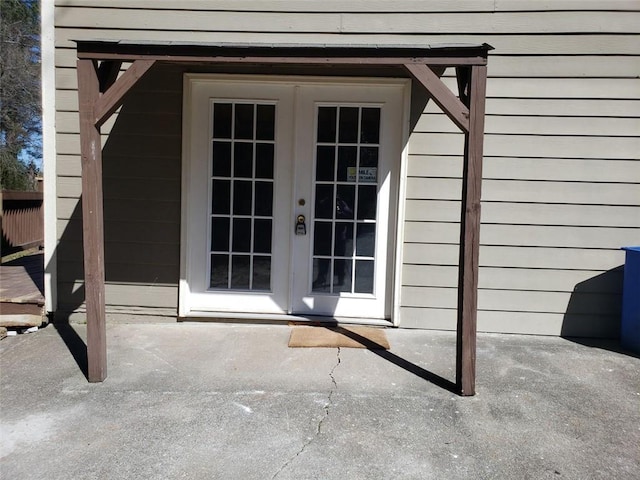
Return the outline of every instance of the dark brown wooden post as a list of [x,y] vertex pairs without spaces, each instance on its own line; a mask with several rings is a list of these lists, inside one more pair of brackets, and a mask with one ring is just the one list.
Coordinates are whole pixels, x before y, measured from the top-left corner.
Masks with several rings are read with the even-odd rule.
[[465,135],[460,242],[458,300],[456,382],[461,395],[468,396],[475,395],[476,357],[477,299],[480,235],[480,209],[482,170],[485,99],[487,66],[472,66],[468,89],[469,115],[469,132]]
[[88,377],[89,382],[102,382],[107,376],[107,366],[105,310],[105,293],[103,213],[102,169],[102,154],[100,130],[95,121],[95,106],[99,96],[99,82],[95,64],[93,60],[80,59],[77,63],[82,177],[82,205],[84,264],[87,335]]

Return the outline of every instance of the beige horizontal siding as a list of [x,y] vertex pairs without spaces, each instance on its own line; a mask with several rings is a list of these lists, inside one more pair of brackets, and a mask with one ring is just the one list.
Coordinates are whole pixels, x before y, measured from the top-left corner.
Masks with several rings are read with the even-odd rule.
[[[640,212],[638,208],[630,206],[542,204],[516,203],[493,203],[485,202],[482,206],[482,222],[491,224],[585,226],[626,227],[640,229]],[[458,222],[460,215],[460,205],[458,201],[407,200],[406,221],[425,221]],[[616,240],[612,238],[612,244]]]
[[[637,113],[640,109],[640,99],[630,99],[620,100],[592,97],[584,99],[565,98],[560,101],[555,99],[537,98],[488,98],[486,104],[487,119],[493,116],[506,116],[510,119],[515,116],[535,116],[564,118],[580,116],[593,118],[606,117],[628,117],[637,121]],[[440,112],[435,104],[428,104],[426,113]]]
[[[511,135],[487,134],[484,139],[485,145],[485,154],[489,157],[516,157],[524,154],[528,156],[533,152],[542,157],[552,158],[603,159],[636,159],[640,150],[640,137],[620,137],[612,138],[588,137]],[[458,134],[442,133],[413,133],[408,153],[415,155],[423,154],[438,155],[458,155],[464,144],[464,137]]]
[[[301,2],[297,0],[262,0],[258,2],[254,0],[234,0],[230,2],[226,0],[182,0],[178,2],[157,1],[151,5],[148,0],[57,0],[55,6],[93,7],[128,8],[137,8],[159,10],[178,10],[213,11],[217,10],[238,11],[253,11],[312,12],[324,11],[333,12],[373,11],[384,12],[407,11],[426,12],[451,11],[451,3],[446,0],[429,0],[425,1],[407,0],[395,0],[392,6],[385,0],[354,0],[347,2],[340,0],[328,0],[321,2]],[[457,0],[455,11],[493,11],[495,7],[495,0]],[[613,0],[616,4],[627,5],[629,1]]]
[[[180,177],[181,169],[180,161],[171,157],[155,157],[147,161],[141,162],[139,158],[129,155],[122,156],[113,156],[108,159],[108,164],[107,168],[116,171],[126,171],[128,176],[137,178],[150,176],[156,178],[177,179]],[[61,182],[63,177],[76,177],[80,175],[81,169],[81,162],[80,155],[61,155],[58,156],[57,169]]]
[[[165,221],[147,221],[143,222],[137,221],[111,220],[107,225],[105,232],[105,240],[113,244],[124,243],[153,243],[173,245],[179,245],[180,230],[179,225],[173,222]],[[58,231],[64,231],[76,239],[82,232],[82,223],[81,219],[77,219],[70,221],[58,220]],[[175,261],[175,259],[164,259],[171,260]]]
[[[524,116],[488,114],[485,120],[485,133],[506,135],[513,134],[521,134],[547,136],[584,136],[605,137],[640,136],[640,119],[627,117],[612,117],[592,116],[588,117],[572,116],[565,116],[561,117],[546,115],[533,116],[525,115]],[[443,132],[452,133],[457,133],[457,127],[446,117],[438,113],[422,115],[414,131],[429,133]],[[592,111],[592,115],[601,113]]]
[[[135,135],[120,135],[121,142],[116,143],[112,141],[108,147],[106,143],[108,136],[103,135],[103,148],[109,148],[111,155],[117,156],[126,155],[138,158],[154,158],[161,157],[180,158],[181,150],[181,138],[178,136],[164,135],[159,134],[148,137],[146,142],[132,141],[140,137]],[[57,134],[57,149],[60,154],[69,155],[80,155],[79,134],[61,134]],[[132,143],[123,143],[128,140]]]
[[[604,183],[640,183],[640,162],[633,160],[567,159],[553,158],[501,157],[484,157],[483,162],[483,179],[564,181]],[[453,156],[422,156],[410,157],[408,168],[409,177],[456,178],[461,176],[462,167],[461,158]]]
[[[145,265],[150,265],[155,263],[163,265],[175,265],[178,258],[178,252],[179,248],[178,244],[149,242],[148,240],[142,244],[138,244],[129,240],[125,242],[120,241],[114,242],[105,241],[105,260],[108,262],[113,261],[119,263]],[[82,242],[77,242],[66,240],[64,245],[60,245],[58,249],[58,258],[62,261],[72,261],[76,259],[78,251],[82,251]],[[110,227],[107,224],[105,228]]]
[[[176,286],[179,275],[179,265],[166,265],[157,263],[142,265],[133,263],[124,263],[113,261],[109,261],[106,271],[106,282],[111,283],[125,283],[135,285],[141,285]],[[82,284],[84,280],[83,266],[81,261],[72,261],[60,260],[58,263],[61,268],[61,272],[58,278],[59,283],[65,283],[67,286],[65,290],[60,292],[61,298],[66,298],[70,300],[66,303],[72,303],[71,300],[76,298],[77,294],[69,290],[67,287],[75,283]],[[174,315],[176,310],[174,305]]]
[[[364,34],[350,35],[347,39],[342,35],[334,33],[303,33],[288,31],[278,33],[250,32],[216,32],[214,41],[209,31],[202,32],[185,30],[171,32],[172,41],[191,42],[246,43],[250,42],[263,43],[298,43],[346,44],[364,45],[373,44],[418,44],[469,43],[489,42],[495,49],[492,56],[511,55],[537,55],[541,56],[558,55],[597,55],[606,50],[611,55],[638,55],[640,41],[637,37],[624,34],[608,34],[569,36],[554,34],[537,35],[533,41],[531,36],[513,34],[480,36],[465,34],[441,34],[425,38],[425,35],[406,35]],[[118,38],[129,40],[166,41],[167,36],[165,32],[160,30],[128,29],[103,29],[57,28],[59,34],[56,38],[56,67],[73,67],[75,63],[75,40],[82,40]]]
[[[148,285],[130,284],[119,284],[107,283],[105,286],[105,298],[107,303],[111,306],[118,306],[174,309],[177,301],[177,286],[171,286]],[[76,282],[74,283],[61,283],[60,287],[63,291],[76,292],[84,286],[83,282]],[[74,309],[84,309],[84,302],[74,306]],[[65,302],[61,299],[62,304],[70,305]]]
[[258,3],[254,0],[235,0],[231,3],[227,0],[182,0],[178,3],[158,1],[150,5],[148,0],[56,0],[55,6],[128,8],[200,10],[282,11],[309,11],[352,12],[356,11],[395,12],[401,11],[422,12],[454,11],[458,12],[529,11],[567,11],[576,10],[589,11],[638,10],[637,0],[583,0],[579,2],[572,0],[552,0],[532,2],[525,2],[521,0],[456,0],[455,5],[449,0],[396,0],[391,4],[386,0],[352,0],[348,2],[341,0],[325,0],[321,2],[301,2],[297,0],[262,0]]
[[[598,315],[619,314],[621,307],[621,296],[617,294],[552,292],[546,291],[488,290],[480,289],[478,293],[478,309],[484,311],[515,311],[549,313],[566,313],[569,303],[576,295],[581,296],[579,303],[580,307],[573,313],[588,315]],[[457,288],[421,287],[404,287],[402,294],[403,305],[410,307],[443,308],[455,309],[457,302]]]
[[[115,39],[201,42],[371,44],[491,43],[495,48],[489,59],[482,215],[478,327],[481,331],[615,336],[619,317],[622,253],[618,248],[640,239],[640,78],[640,6],[637,1],[618,0],[552,1],[494,0],[452,2],[439,0],[385,2],[380,0],[344,2],[337,0],[299,2],[291,0],[248,1],[200,0],[149,3],[143,0],[57,0],[56,5],[56,119],[58,150],[58,226],[72,240],[62,257],[68,283],[75,287],[82,269],[79,247],[79,158],[74,39]],[[180,215],[179,188],[182,96],[180,74],[167,68],[163,74],[151,74],[105,129],[105,198],[107,250],[112,285],[106,299],[113,310],[149,308],[161,290],[149,294],[148,300],[135,301],[136,287],[152,282],[153,273],[168,283],[177,281],[175,249]],[[402,327],[455,329],[457,272],[463,137],[431,101],[419,119],[409,142],[400,319]],[[174,295],[159,302],[171,311],[177,305]],[[442,79],[456,92],[451,70]],[[135,253],[145,244],[153,245],[146,257]],[[141,280],[135,285],[126,285],[126,278]],[[171,256],[163,265],[157,255]]]
[[[486,245],[481,248],[479,261],[480,267],[504,267],[509,268],[516,267],[523,268],[572,269],[602,271],[616,268],[624,263],[624,252],[618,249],[592,249],[509,246],[500,246]],[[404,249],[405,263],[447,265],[458,265],[458,245],[411,243],[407,243]]]
[[[610,249],[612,245],[611,239],[615,238],[619,246],[632,245],[638,242],[638,228],[617,228],[594,226],[579,227],[567,226],[521,225],[484,223],[481,228],[480,245],[509,246],[542,246],[546,247]],[[459,223],[429,222],[405,222],[404,231],[405,242],[412,243],[432,243],[457,244],[459,240]]]
[[[160,201],[166,198],[178,198],[180,194],[180,184],[174,179],[159,179],[151,177],[128,178],[104,176],[103,187],[105,201],[113,197],[121,200],[137,200],[144,199],[148,201]],[[82,194],[81,177],[59,177],[58,184],[59,195],[67,197],[76,198]]]
[[[640,206],[640,184],[545,181],[493,180],[484,180],[482,186],[482,199],[487,202],[511,202],[610,205],[625,205]],[[407,191],[406,195],[408,199],[429,200],[456,200],[460,198],[462,183],[461,179],[441,178],[410,177],[407,181]]]
[[[143,220],[162,221],[170,217],[174,222],[176,218],[180,219],[180,205],[179,200],[170,199],[159,202],[155,202],[154,209],[147,205],[132,204],[129,200],[110,200],[111,209],[105,209],[105,220],[118,220],[123,218],[129,221],[139,221]],[[57,203],[58,219],[68,220],[74,218],[80,218],[79,201],[77,198],[65,198],[59,197]]]
[[[127,115],[118,120],[118,113],[114,114],[110,119],[110,126],[106,128],[109,132],[117,120],[120,128],[127,131],[131,135],[156,135],[165,129],[168,124],[173,124],[180,125],[182,116],[180,112],[164,112],[160,111],[156,112],[151,116],[146,112],[132,112],[131,109],[127,109]],[[79,125],[77,113],[73,112],[59,112],[56,116],[56,121],[59,126],[58,133],[65,134],[79,134]]]
[[110,8],[56,7],[56,27],[72,27],[177,30],[188,28],[201,31],[306,32],[373,33],[421,33],[428,34],[441,33],[506,34],[515,32],[526,33],[556,33],[560,31],[568,33],[640,33],[640,12],[632,11],[623,13],[604,11],[576,11],[564,16],[551,11],[505,12],[498,15],[491,12],[445,13],[435,12],[374,12],[370,13],[308,12],[292,11],[288,12],[254,11],[200,10],[196,13],[186,10],[153,10],[152,16],[149,9],[127,9],[125,16],[121,10]]
[[[522,312],[478,311],[477,329],[482,332],[499,332],[521,334],[527,334],[533,331],[542,335],[560,335],[581,337],[590,336],[609,338],[617,336],[618,332],[619,317],[613,316],[569,314],[541,312]],[[456,311],[451,309],[425,308],[414,308],[408,307],[403,310],[403,328],[428,328],[446,330],[456,330]]]
[[[589,282],[593,277],[593,271],[581,270],[533,269],[489,267],[483,267],[479,274],[480,290],[504,290],[561,292],[570,293],[574,291],[576,285],[581,284],[580,291],[584,293],[599,293],[618,294],[623,280],[623,268],[618,269],[609,274],[602,276],[595,282]],[[406,287],[437,287],[456,288],[458,271],[457,266],[436,265],[424,265],[406,264],[403,273],[403,282]]]

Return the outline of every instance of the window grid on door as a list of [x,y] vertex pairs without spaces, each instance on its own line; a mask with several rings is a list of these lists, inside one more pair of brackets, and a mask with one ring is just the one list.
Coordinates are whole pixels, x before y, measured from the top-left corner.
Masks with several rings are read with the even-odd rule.
[[271,291],[271,271],[273,224],[274,165],[275,157],[275,104],[271,103],[221,100],[212,102],[211,113],[211,174],[210,181],[208,283],[209,289],[220,290]]
[[376,237],[378,167],[381,108],[376,106],[324,105],[317,108],[314,186],[314,195],[312,291],[317,293],[346,294],[374,294],[375,247]]

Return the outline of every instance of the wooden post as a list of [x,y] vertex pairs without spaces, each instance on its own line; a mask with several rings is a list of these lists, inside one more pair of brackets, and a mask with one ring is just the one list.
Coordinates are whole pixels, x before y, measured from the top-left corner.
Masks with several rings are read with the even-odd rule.
[[88,382],[102,382],[107,376],[106,330],[105,315],[105,290],[103,214],[102,167],[102,154],[100,130],[96,125],[94,112],[96,103],[99,97],[99,82],[95,63],[91,60],[79,59],[77,63],[80,128],[82,177],[82,201],[83,235],[85,289],[87,335]]
[[469,113],[469,132],[465,135],[460,242],[458,293],[457,344],[456,369],[456,383],[461,395],[468,396],[475,394],[476,357],[477,298],[480,233],[480,208],[482,173],[483,143],[486,81],[487,70],[486,66],[472,66],[468,89]]

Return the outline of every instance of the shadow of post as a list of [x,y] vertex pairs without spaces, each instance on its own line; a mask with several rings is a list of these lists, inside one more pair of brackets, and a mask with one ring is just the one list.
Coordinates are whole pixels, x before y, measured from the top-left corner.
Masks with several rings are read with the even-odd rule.
[[67,318],[57,318],[53,325],[57,332],[76,362],[79,368],[87,380],[88,382],[88,361],[87,346],[85,342],[78,334],[69,322],[68,316]]
[[456,394],[460,394],[460,389],[457,384],[447,379],[425,369],[389,351],[383,346],[371,340],[348,329],[339,326],[337,324],[325,325],[324,328],[337,332],[356,341],[381,358],[439,387]]

